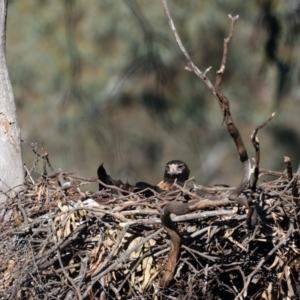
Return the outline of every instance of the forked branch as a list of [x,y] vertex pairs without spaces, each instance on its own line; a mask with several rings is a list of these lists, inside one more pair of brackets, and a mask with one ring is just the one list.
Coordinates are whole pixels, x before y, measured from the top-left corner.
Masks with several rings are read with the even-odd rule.
[[247,185],[251,174],[249,158],[241,136],[233,121],[230,111],[229,101],[228,100],[221,90],[222,78],[225,70],[228,52],[228,45],[233,36],[236,22],[238,20],[238,16],[233,17],[229,15],[231,22],[231,28],[228,36],[224,41],[222,61],[219,70],[217,71],[215,85],[206,77],[206,73],[210,70],[210,66],[203,74],[200,70],[193,62],[190,56],[181,41],[171,16],[167,2],[167,0],[161,0],[168,19],[169,24],[180,50],[186,59],[187,63],[186,69],[194,73],[202,80],[217,99],[223,114],[224,121],[230,134],[234,141],[239,154],[240,159],[243,165],[244,173],[241,181],[238,186],[225,197],[224,197],[218,201],[202,200],[194,200],[187,203],[169,203],[163,210],[161,216],[161,220],[171,239],[172,246],[169,255],[169,264],[161,282],[162,286],[166,286],[172,280],[176,262],[179,251],[180,243],[180,238],[170,218],[170,213],[182,214],[211,205],[213,206],[225,204],[223,202],[234,201],[241,202],[247,206],[248,206],[247,199],[244,197],[239,197]]
[[[241,161],[243,165],[244,170],[244,174],[240,183],[235,190],[233,190],[230,196],[230,200],[235,200],[244,189],[249,181],[250,175],[250,163],[247,152],[245,147],[241,136],[238,130],[233,121],[230,111],[229,101],[222,92],[221,89],[222,78],[225,71],[226,64],[228,53],[228,45],[231,40],[233,36],[236,22],[238,20],[238,16],[232,17],[230,14],[229,17],[231,20],[231,26],[230,31],[228,37],[224,40],[222,62],[221,60],[221,65],[217,73],[215,85],[212,84],[210,80],[206,76],[206,71],[203,73],[193,62],[190,56],[185,48],[182,43],[175,26],[171,16],[169,8],[166,0],[162,0],[163,6],[168,19],[169,24],[180,50],[183,54],[186,59],[187,63],[186,69],[195,73],[206,85],[213,94],[213,95],[217,97],[219,104],[223,114],[224,120],[228,130],[236,145],[239,155]],[[208,70],[211,68],[209,66]]]

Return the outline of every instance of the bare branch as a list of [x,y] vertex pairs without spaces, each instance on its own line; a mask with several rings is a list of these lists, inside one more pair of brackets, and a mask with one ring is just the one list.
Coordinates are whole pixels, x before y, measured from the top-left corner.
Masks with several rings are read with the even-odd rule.
[[171,16],[167,2],[167,0],[162,0],[162,3],[166,14],[168,19],[169,24],[175,38],[177,44],[178,44],[179,48],[183,54],[187,61],[187,66],[185,69],[193,72],[205,83],[216,97],[216,93],[213,85],[206,76],[206,74],[209,70],[212,67],[210,67],[205,71],[206,73],[204,74],[196,67],[187,51],[183,45],[179,36]]
[[258,131],[268,124],[272,119],[275,115],[275,113],[273,113],[268,119],[267,121],[256,127],[251,136],[251,141],[256,153],[254,161],[254,166],[252,182],[250,187],[251,191],[249,199],[249,208],[246,222],[248,227],[249,228],[253,227],[256,223],[257,219],[257,212],[253,204],[253,195],[256,190],[257,180],[258,182],[259,175],[260,149],[259,140],[257,136]]
[[225,71],[225,69],[228,53],[228,45],[231,40],[232,39],[235,27],[235,24],[239,17],[238,15],[234,17],[232,17],[229,13],[229,17],[231,20],[231,26],[229,34],[227,38],[225,39],[224,40],[223,52],[223,56],[220,69],[217,72],[218,75],[222,75]]

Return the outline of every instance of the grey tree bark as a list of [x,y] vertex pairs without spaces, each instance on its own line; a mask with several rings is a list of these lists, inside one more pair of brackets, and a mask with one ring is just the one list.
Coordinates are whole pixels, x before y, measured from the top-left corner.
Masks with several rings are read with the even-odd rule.
[[23,185],[24,181],[24,176],[22,159],[21,146],[20,131],[17,120],[16,110],[14,98],[8,72],[5,53],[6,43],[6,30],[7,8],[8,0],[0,0],[0,216],[3,216],[4,208],[5,203],[8,197],[14,197],[19,192]]

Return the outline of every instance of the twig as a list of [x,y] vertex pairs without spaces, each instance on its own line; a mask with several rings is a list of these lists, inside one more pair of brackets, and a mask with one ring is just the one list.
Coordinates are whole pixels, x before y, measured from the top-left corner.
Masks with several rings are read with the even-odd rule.
[[182,248],[186,249],[186,250],[196,254],[208,260],[215,261],[221,258],[218,257],[214,257],[203,253],[200,253],[200,252],[190,248],[184,245],[182,245]]
[[192,60],[187,51],[183,45],[177,31],[173,21],[168,7],[167,0],[162,0],[163,6],[168,19],[169,24],[175,38],[176,42],[187,61],[187,65],[189,65],[185,68],[190,71],[192,71],[204,82],[213,93],[216,97],[216,92],[214,87],[212,83],[209,80],[195,65]]
[[271,117],[266,121],[260,125],[256,127],[251,136],[251,138],[252,144],[255,150],[256,154],[254,168],[254,174],[251,186],[251,189],[254,193],[256,190],[256,186],[259,174],[259,170],[260,154],[260,148],[259,141],[256,135],[257,135],[258,131],[268,124],[273,118],[275,115],[275,113],[272,113]]

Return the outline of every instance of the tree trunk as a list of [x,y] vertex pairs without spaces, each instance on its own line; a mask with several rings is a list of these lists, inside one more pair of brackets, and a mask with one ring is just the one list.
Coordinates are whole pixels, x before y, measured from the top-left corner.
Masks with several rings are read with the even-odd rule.
[[[3,216],[6,201],[8,197],[14,197],[22,187],[24,182],[24,176],[22,158],[21,148],[20,131],[17,120],[16,110],[12,88],[8,72],[5,55],[6,37],[6,28],[7,6],[8,0],[0,0],[0,216]],[[9,212],[5,219],[10,215]]]

